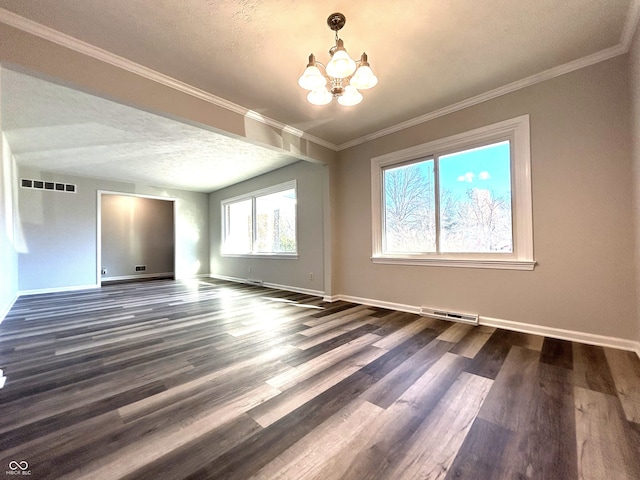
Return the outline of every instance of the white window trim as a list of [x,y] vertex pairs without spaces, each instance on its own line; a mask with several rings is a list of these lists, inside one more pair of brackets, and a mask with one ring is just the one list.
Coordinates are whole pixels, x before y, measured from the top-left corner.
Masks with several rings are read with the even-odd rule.
[[[297,183],[296,179],[286,182],[222,200],[220,204],[221,212],[221,238],[220,253],[221,257],[253,258],[278,259],[298,259],[298,215],[297,202],[298,198]],[[287,190],[294,189],[296,193],[296,227],[295,231],[296,251],[284,253],[272,252],[225,253],[223,249],[224,248],[226,232],[225,217],[225,209],[226,205],[245,200],[252,200],[252,223],[253,221],[252,231],[253,235],[252,244],[255,244],[255,237],[256,233],[255,222],[255,209],[256,197],[267,195]]]
[[[422,265],[432,266],[526,270],[534,270],[535,262],[533,254],[533,230],[529,115],[524,115],[515,118],[380,156],[371,159],[372,229],[372,262],[383,264]],[[383,195],[383,168],[393,165],[423,158],[442,155],[457,150],[462,150],[508,139],[511,143],[512,209],[513,227],[513,253],[474,254],[470,253],[440,253],[416,255],[404,254],[383,254],[383,227],[382,223]]]

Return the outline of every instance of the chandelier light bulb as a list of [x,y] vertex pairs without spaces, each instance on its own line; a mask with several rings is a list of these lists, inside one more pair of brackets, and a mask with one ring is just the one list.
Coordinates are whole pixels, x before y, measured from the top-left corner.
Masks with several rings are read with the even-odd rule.
[[355,88],[365,90],[374,87],[378,82],[377,77],[373,73],[367,61],[367,56],[364,52],[361,57],[360,64],[354,75],[350,81],[350,84],[354,86]]
[[307,67],[300,78],[299,77],[298,84],[303,88],[309,90],[313,90],[321,87],[326,84],[326,80],[316,65],[312,65]]
[[362,95],[355,87],[351,85],[347,85],[344,89],[344,93],[338,97],[338,104],[345,106],[353,106],[359,104],[363,99]]
[[307,99],[311,104],[320,106],[325,105],[331,102],[332,96],[326,88],[318,88],[313,90],[307,95]]
[[305,70],[299,79],[298,84],[303,88],[309,90],[313,90],[321,87],[326,84],[326,79],[319,69],[316,64],[315,56],[311,53],[309,57],[309,62]]
[[353,74],[356,69],[356,63],[349,55],[345,49],[342,40],[338,38],[336,49],[331,59],[327,65],[326,70],[328,75],[335,78],[345,78]]

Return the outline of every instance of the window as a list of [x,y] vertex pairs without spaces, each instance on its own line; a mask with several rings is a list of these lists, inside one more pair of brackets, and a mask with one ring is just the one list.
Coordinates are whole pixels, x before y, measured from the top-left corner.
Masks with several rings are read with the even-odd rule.
[[223,255],[254,255],[297,256],[296,227],[296,182],[292,181],[269,188],[223,201],[222,206],[223,235],[221,251]]
[[529,117],[523,116],[489,126],[372,159],[373,262],[466,267],[532,270],[535,264],[533,257],[529,137]]

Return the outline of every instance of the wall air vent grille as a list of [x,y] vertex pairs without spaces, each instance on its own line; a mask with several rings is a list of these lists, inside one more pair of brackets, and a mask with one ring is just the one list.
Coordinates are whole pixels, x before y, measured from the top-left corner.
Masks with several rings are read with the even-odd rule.
[[441,319],[446,320],[470,324],[475,325],[479,325],[479,315],[475,314],[463,313],[446,311],[441,309],[437,309],[424,306],[420,308],[420,315]]
[[22,178],[20,184],[22,188],[41,190],[46,190],[65,193],[76,193],[78,187],[74,184],[70,184],[29,179]]

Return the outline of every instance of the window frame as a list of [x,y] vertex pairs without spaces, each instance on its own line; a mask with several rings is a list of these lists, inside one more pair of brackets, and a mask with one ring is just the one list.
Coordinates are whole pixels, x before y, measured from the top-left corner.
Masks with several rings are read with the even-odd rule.
[[[371,262],[381,264],[391,264],[523,270],[533,270],[535,265],[533,246],[533,226],[531,180],[530,134],[529,114],[514,118],[398,151],[371,158],[372,240],[372,251]],[[510,142],[513,252],[509,253],[451,253],[447,252],[412,254],[402,253],[397,254],[383,253],[384,237],[384,205],[383,170],[390,167],[399,166],[434,158],[435,184],[436,228],[439,228],[439,184],[437,159],[441,156],[487,145],[507,140]]]
[[[266,258],[283,259],[297,259],[299,254],[298,241],[298,198],[297,179],[289,181],[233,197],[221,200],[220,204],[221,212],[221,234],[220,255],[223,257]],[[256,201],[260,197],[284,191],[294,189],[296,195],[295,218],[295,252],[256,252],[257,234],[256,221]],[[239,253],[233,253],[225,252],[224,248],[226,242],[227,226],[226,206],[243,201],[251,200],[251,217],[252,227],[251,252]]]

